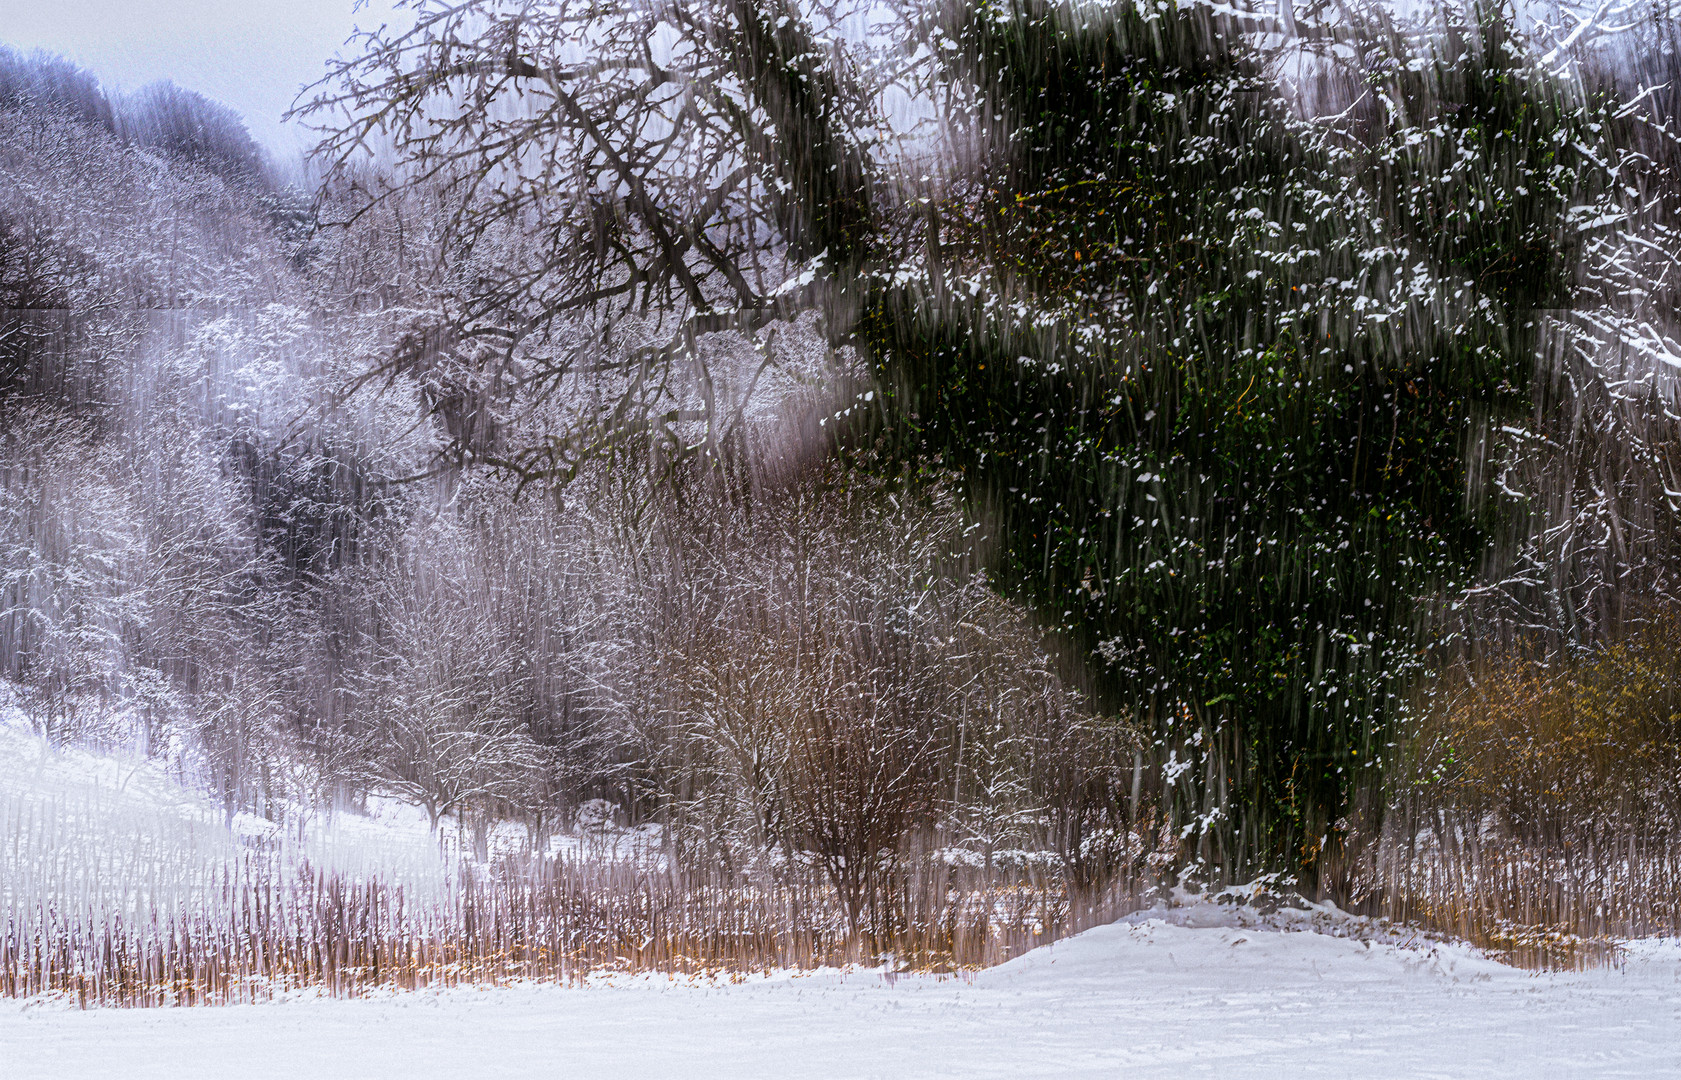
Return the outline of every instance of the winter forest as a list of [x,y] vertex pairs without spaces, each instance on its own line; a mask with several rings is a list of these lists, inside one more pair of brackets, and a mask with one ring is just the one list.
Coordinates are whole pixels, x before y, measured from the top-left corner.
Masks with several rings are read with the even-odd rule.
[[416,0],[347,43],[293,106],[316,146],[301,162],[259,147],[238,112],[170,82],[117,91],[65,55],[0,49],[0,996],[111,1006],[217,1004],[653,973],[710,977],[846,966],[962,976],[1138,911],[1190,906],[1353,919],[1536,971],[1616,966],[1632,941],[1681,935],[1681,28],[1665,3],[1220,3],[1190,0]]

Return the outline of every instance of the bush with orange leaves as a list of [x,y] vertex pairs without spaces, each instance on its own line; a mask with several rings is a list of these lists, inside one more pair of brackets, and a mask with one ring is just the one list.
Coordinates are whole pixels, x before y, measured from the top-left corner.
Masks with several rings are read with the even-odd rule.
[[1681,614],[1669,613],[1644,625],[1621,641],[1579,657],[1550,662],[1504,658],[1459,664],[1444,675],[1426,701],[1407,779],[1414,791],[1487,818],[1518,840],[1562,839],[1586,830],[1672,834],[1681,827]]
[[1393,765],[1380,842],[1357,856],[1352,895],[1373,898],[1386,914],[1448,929],[1513,957],[1544,964],[1576,964],[1614,952],[1616,938],[1681,932],[1681,613],[1670,612],[1649,620],[1617,642],[1569,658],[1541,659],[1511,653],[1461,662],[1445,670],[1415,701],[1416,724]]

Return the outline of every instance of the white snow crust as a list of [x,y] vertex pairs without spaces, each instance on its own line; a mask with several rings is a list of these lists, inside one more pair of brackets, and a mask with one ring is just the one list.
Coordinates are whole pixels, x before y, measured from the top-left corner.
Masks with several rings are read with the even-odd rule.
[[1232,922],[1178,910],[1170,920],[1149,912],[1094,930],[966,979],[892,975],[876,970],[775,976],[733,984],[647,978],[602,979],[588,987],[528,986],[402,994],[352,1001],[315,998],[228,1008],[80,1011],[50,1002],[0,1003],[0,1075],[7,1080],[75,1080],[79,1078],[289,1080],[543,1078],[865,1078],[934,1077],[1301,1078],[1560,1078],[1681,1076],[1681,940],[1632,942],[1621,970],[1538,974],[1507,968],[1454,945],[1386,945],[1322,932],[1175,923]]

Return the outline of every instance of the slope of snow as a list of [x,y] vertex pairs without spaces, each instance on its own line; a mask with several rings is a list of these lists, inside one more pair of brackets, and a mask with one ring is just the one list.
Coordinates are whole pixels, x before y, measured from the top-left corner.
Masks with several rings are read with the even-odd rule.
[[[434,835],[422,808],[391,797],[370,797],[362,811],[329,814],[288,806],[285,825],[242,810],[229,823],[222,808],[165,762],[123,752],[51,745],[33,733],[9,686],[0,679],[0,838],[0,924],[12,892],[73,895],[85,901],[113,894],[131,895],[136,883],[144,882],[144,900],[166,902],[189,897],[214,876],[212,871],[258,847],[283,860],[406,884],[412,890],[440,886],[452,859],[472,843],[451,820]],[[656,828],[623,829],[610,825],[544,837],[544,851],[580,859],[650,859],[662,838]],[[517,855],[531,840],[521,826],[503,821],[490,836],[492,853]]]
[[1148,1077],[1556,1078],[1681,1076],[1681,941],[1635,943],[1622,971],[1538,975],[1507,968],[1448,945],[1408,949],[1315,933],[1186,926],[1137,915],[963,980],[834,972],[712,985],[639,978],[575,989],[539,986],[399,995],[363,1001],[307,1000],[219,1009],[84,1012],[0,1002],[0,1074],[8,1080],[263,1078],[565,1078],[940,1077]]
[[138,912],[150,905],[203,904],[220,888],[217,872],[255,851],[293,865],[304,860],[354,876],[372,874],[416,888],[432,888],[445,880],[443,859],[420,811],[407,807],[376,807],[379,817],[350,814],[300,816],[290,829],[247,812],[236,813],[230,825],[223,810],[160,762],[122,753],[53,746],[31,733],[20,712],[7,706],[4,684],[0,684],[0,865],[0,924],[13,904],[76,902],[80,907]]

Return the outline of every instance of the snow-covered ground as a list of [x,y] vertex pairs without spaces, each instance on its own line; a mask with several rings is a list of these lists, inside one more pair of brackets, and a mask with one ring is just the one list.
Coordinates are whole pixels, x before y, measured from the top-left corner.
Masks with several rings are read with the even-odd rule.
[[538,1078],[962,1077],[1491,1078],[1681,1077],[1681,941],[1635,943],[1622,970],[1540,975],[1506,968],[1453,947],[1402,948],[1317,933],[1187,926],[1139,915],[1131,922],[1105,926],[964,980],[833,972],[711,985],[639,978],[581,988],[527,987],[408,994],[363,1001],[306,1000],[227,1008],[82,1012],[44,1004],[0,1003],[0,1075],[7,1080],[76,1080],[80,1078],[289,1080]]
[[[1681,941],[1630,943],[1620,970],[1538,975],[1497,965],[1461,947],[1421,941],[1325,909],[1257,914],[1252,908],[1193,902],[1095,930],[965,980],[886,975],[878,971],[785,975],[729,985],[606,977],[584,989],[540,986],[402,994],[352,1002],[305,996],[272,1005],[194,1009],[82,1012],[50,1000],[0,1001],[0,1080],[119,1078],[286,1080],[679,1077],[1159,1077],[1542,1078],[1681,1077]],[[157,764],[45,746],[0,704],[0,822],[15,836],[0,854],[0,910],[8,894],[100,897],[140,867],[149,891],[188,898],[214,881],[203,872],[277,826],[242,814],[230,834],[216,808]],[[312,822],[299,850],[314,860],[426,877],[439,865],[436,843],[415,808],[381,803],[371,813]],[[575,836],[554,842],[600,846]]]

